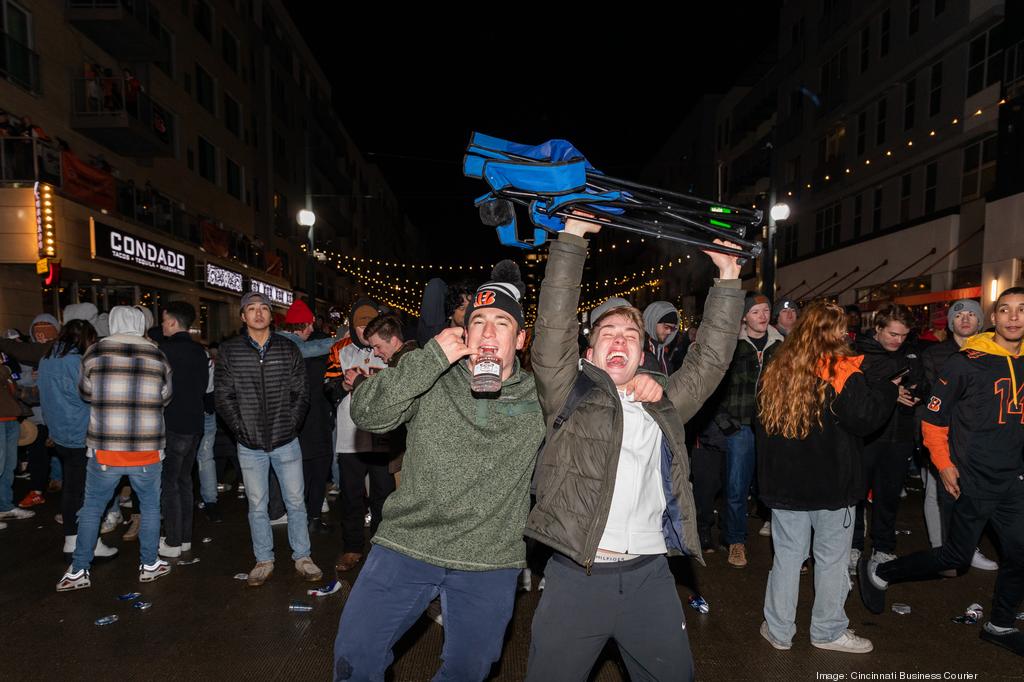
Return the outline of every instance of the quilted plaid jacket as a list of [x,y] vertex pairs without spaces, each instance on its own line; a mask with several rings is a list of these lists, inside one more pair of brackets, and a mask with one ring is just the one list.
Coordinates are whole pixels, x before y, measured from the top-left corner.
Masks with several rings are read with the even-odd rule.
[[86,441],[87,447],[97,450],[126,451],[142,451],[163,450],[165,443],[164,408],[172,397],[171,368],[164,354],[154,342],[142,337],[118,334],[104,338],[90,348],[83,357],[79,389],[83,399],[91,404],[89,423]]

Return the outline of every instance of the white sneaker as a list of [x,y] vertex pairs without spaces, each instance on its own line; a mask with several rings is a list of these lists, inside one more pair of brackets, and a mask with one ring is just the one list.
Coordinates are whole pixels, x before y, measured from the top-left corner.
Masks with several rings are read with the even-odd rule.
[[758,533],[761,537],[771,537],[772,533],[771,521],[769,520],[764,523]]
[[0,530],[6,529],[7,527],[7,523],[5,522],[0,521]]
[[101,526],[100,534],[105,534],[111,532],[116,529],[123,519],[120,510],[116,508],[107,513]]
[[321,509],[321,513],[328,513],[330,510],[327,500],[325,498],[322,504]]
[[848,571],[850,575],[856,575],[858,563],[861,555],[861,550],[853,548],[850,553],[850,558],[848,566]]
[[532,571],[528,568],[526,568],[521,571],[519,578],[519,585],[518,587],[520,591],[529,592],[532,590]]
[[812,641],[811,644],[817,648],[848,653],[870,653],[873,649],[873,645],[870,640],[855,635],[853,630],[846,629],[837,639],[830,642],[821,643]]
[[364,519],[364,527],[370,527],[372,520],[372,512],[368,511],[365,516]]
[[269,524],[273,526],[282,525],[286,525],[288,522],[288,518],[287,513],[276,519],[272,519]]
[[998,570],[999,564],[995,561],[988,558],[981,553],[980,549],[976,549],[971,561],[971,567],[981,570],[990,571]]
[[170,546],[166,544],[164,537],[161,537],[159,542],[158,551],[158,555],[162,557],[173,558],[180,557],[182,551],[180,546]]
[[545,588],[545,582],[546,578],[542,577],[539,583],[537,589],[542,592]]
[[894,554],[878,551],[873,551],[871,559],[880,565],[894,560],[898,557]]
[[792,644],[787,644],[778,640],[772,636],[766,621],[763,621],[760,627],[760,633],[764,639],[765,639],[776,649],[785,651],[791,649]]
[[151,582],[160,578],[168,574],[172,570],[168,562],[158,559],[155,563],[148,565],[140,564],[139,569],[140,573],[139,576],[139,582]]
[[22,520],[34,517],[36,512],[30,510],[19,508],[21,507],[15,507],[10,510],[5,512],[0,512],[0,520]]
[[180,546],[181,552],[186,552],[191,551],[191,547],[192,543],[190,542],[182,542]]
[[111,558],[116,557],[119,551],[117,548],[108,546],[103,543],[101,539],[98,538],[94,550],[94,558]]

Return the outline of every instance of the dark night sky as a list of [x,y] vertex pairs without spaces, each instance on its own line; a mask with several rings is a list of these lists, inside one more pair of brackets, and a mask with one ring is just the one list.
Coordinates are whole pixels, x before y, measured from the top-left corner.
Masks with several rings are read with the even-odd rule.
[[[529,144],[557,137],[569,139],[601,170],[632,178],[667,138],[702,93],[724,91],[775,38],[780,2],[720,3],[699,13],[689,8],[676,15],[640,8],[624,17],[608,14],[604,28],[583,29],[583,22],[516,7],[514,15],[482,17],[475,24],[433,15],[411,15],[389,2],[381,12],[345,9],[345,15],[328,21],[321,12],[326,3],[287,2],[293,18],[332,84],[336,107],[347,130],[370,160],[379,164],[405,210],[431,246],[421,259],[451,263],[487,261],[503,253],[491,228],[482,226],[471,199],[485,192],[485,183],[461,177],[461,158],[472,129]],[[468,5],[475,15],[480,5]]]

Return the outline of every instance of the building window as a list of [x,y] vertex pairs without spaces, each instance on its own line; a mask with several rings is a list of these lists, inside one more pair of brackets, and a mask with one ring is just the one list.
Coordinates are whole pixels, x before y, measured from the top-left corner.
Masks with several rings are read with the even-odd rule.
[[934,162],[926,165],[925,176],[924,213],[928,215],[934,212],[936,208],[937,174],[938,164]]
[[225,28],[222,28],[222,56],[225,62],[234,72],[238,73],[239,69],[239,55],[240,51],[238,39],[229,31]]
[[206,40],[212,44],[213,40],[213,10],[210,4],[203,0],[196,0],[193,5],[193,13],[194,25],[196,29]]
[[791,262],[797,258],[798,235],[799,229],[798,224],[790,224],[782,227],[780,238],[780,260],[785,263]]
[[801,176],[801,160],[800,155],[786,161],[784,172],[784,181],[787,185],[799,183]]
[[870,26],[866,26],[861,30],[860,37],[860,73],[864,73],[870,67]]
[[887,100],[883,98],[877,102],[876,109],[876,127],[875,144],[880,145],[884,144],[886,139]]
[[890,46],[891,24],[891,10],[885,9],[882,13],[880,21],[880,57],[884,58],[888,55]]
[[821,68],[820,79],[820,83],[822,96],[826,96],[840,87],[846,79],[847,75],[847,61],[848,57],[847,48],[844,46],[830,57]]
[[163,71],[168,76],[172,79],[174,78],[174,37],[161,23],[159,31],[159,40],[161,44],[167,51],[168,58],[167,61],[156,61],[155,65]]
[[904,84],[904,131],[910,130],[914,127],[916,110],[916,78],[908,81]]
[[0,4],[0,76],[31,92],[37,92],[39,88],[39,56],[33,52],[33,16],[27,9],[9,0],[3,0]]
[[911,207],[912,185],[912,176],[909,172],[901,177],[900,206],[900,222],[905,223],[910,220]]
[[858,157],[864,154],[866,149],[867,123],[868,114],[866,110],[858,113],[857,124],[856,153]]
[[969,47],[967,81],[967,97],[975,94],[988,86],[1000,81],[1002,77],[1002,26],[1001,24],[980,35],[970,42]]
[[882,187],[876,187],[873,192],[873,199],[872,230],[876,232],[880,230],[882,226],[882,214],[883,192]]
[[933,64],[930,70],[929,116],[935,116],[941,112],[943,68],[942,62],[938,62]]
[[224,120],[226,128],[237,137],[241,138],[242,124],[242,119],[240,107],[237,101],[225,92],[224,95]]
[[996,136],[993,135],[965,148],[964,153],[962,188],[962,199],[968,199],[980,197],[991,191],[995,184],[996,172]]
[[217,182],[217,155],[215,146],[200,135],[198,139],[198,168],[200,176],[209,181],[215,183]]
[[908,19],[908,36],[912,36],[916,34],[920,27],[920,0],[909,0]]
[[832,248],[839,243],[841,219],[841,202],[837,202],[819,210],[816,214],[815,237],[815,250],[820,251]]
[[863,198],[863,194],[859,194],[854,197],[853,212],[853,236],[856,240],[860,235],[862,230]]
[[195,64],[195,88],[196,98],[199,103],[212,114],[216,115],[215,106],[215,85],[213,77],[198,64]]
[[241,167],[230,158],[225,157],[225,183],[226,189],[229,194],[237,199],[241,200],[243,191],[244,183],[243,173]]

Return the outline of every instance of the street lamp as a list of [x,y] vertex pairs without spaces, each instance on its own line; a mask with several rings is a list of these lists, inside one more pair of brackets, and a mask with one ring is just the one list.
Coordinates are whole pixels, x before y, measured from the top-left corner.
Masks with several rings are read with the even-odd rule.
[[779,202],[770,207],[770,216],[772,220],[778,222],[787,220],[790,216],[791,212],[790,207],[786,202]]
[[299,225],[308,228],[307,233],[307,240],[308,244],[307,255],[308,260],[307,265],[308,272],[307,279],[307,285],[310,307],[315,313],[316,303],[316,266],[314,236],[314,227],[316,220],[316,215],[312,210],[305,208],[298,211],[296,218]]
[[791,214],[790,206],[784,202],[777,202],[774,189],[770,192],[769,201],[769,218],[766,228],[766,241],[765,248],[762,254],[762,290],[774,303],[775,297],[776,257],[776,223],[787,220]]

